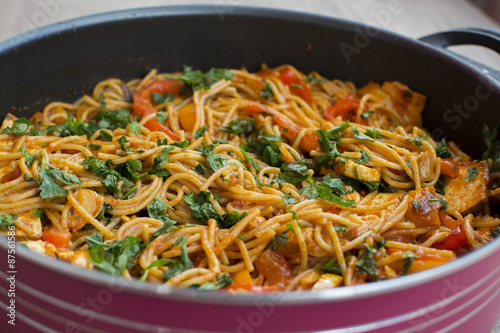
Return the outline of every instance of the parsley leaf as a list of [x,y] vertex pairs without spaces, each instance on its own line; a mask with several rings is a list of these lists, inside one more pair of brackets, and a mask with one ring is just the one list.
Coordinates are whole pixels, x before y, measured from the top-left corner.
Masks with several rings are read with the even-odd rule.
[[295,185],[304,180],[308,178],[308,167],[300,163],[283,163],[281,166],[281,174],[274,179],[279,183],[289,183]]
[[207,145],[206,147],[204,146],[198,146],[195,150],[201,153],[207,160],[210,169],[214,172],[218,171],[221,167],[223,167],[227,165],[227,160],[223,156],[214,154],[213,150],[214,146],[215,145]]
[[358,256],[358,260],[355,264],[359,271],[367,276],[372,279],[378,279],[377,264],[372,255],[377,252],[376,249],[372,248],[367,244],[363,243],[364,248],[365,248],[363,252]]
[[18,215],[14,214],[0,214],[0,227],[4,230],[9,230],[9,228],[15,225],[16,221],[15,221],[18,217]]
[[418,146],[422,146],[423,145],[422,140],[421,138],[407,138],[406,141],[411,142],[412,142],[416,145]]
[[352,129],[354,134],[354,138],[360,139],[361,140],[374,141],[374,138],[370,136],[368,136],[368,129],[365,133],[367,134],[360,133],[357,129],[358,128],[354,127]]
[[465,181],[468,181],[472,179],[476,178],[479,173],[479,172],[476,166],[472,168],[468,168],[468,172],[465,178]]
[[91,144],[88,144],[89,149],[93,151],[97,151],[101,149],[102,147],[102,145],[90,143]]
[[298,202],[290,193],[286,192],[285,191],[285,196],[283,196],[283,200],[285,204],[290,205],[296,204]]
[[266,249],[269,249],[274,250],[280,246],[286,244],[288,241],[288,239],[285,231],[282,233],[278,234],[273,237],[266,247]]
[[1,130],[0,133],[4,134],[15,135],[25,135],[36,136],[40,135],[40,133],[29,120],[23,117],[18,119],[13,120],[13,126],[11,127],[7,127]]
[[163,272],[164,277],[164,281],[167,281],[176,275],[185,271],[193,267],[193,265],[188,255],[187,246],[187,236],[183,236],[176,240],[176,242],[172,245],[177,246],[181,243],[181,254],[179,260],[172,260],[172,263],[167,270]]
[[138,135],[142,133],[142,129],[141,125],[137,122],[133,122],[128,124],[128,129],[133,133],[136,135]]
[[164,94],[156,93],[152,93],[151,96],[155,104],[161,104],[173,101],[175,100],[175,97],[169,92],[168,92]]
[[341,199],[338,195],[334,194],[332,188],[328,187],[329,183],[318,183],[309,178],[310,185],[302,189],[299,193],[305,196],[310,199],[319,199],[317,198],[323,199],[343,207],[354,207],[354,200]]
[[436,154],[438,157],[443,158],[449,158],[451,155],[450,151],[448,147],[444,138],[437,144],[437,147],[435,148]]
[[201,285],[198,289],[201,290],[216,290],[224,288],[229,286],[233,284],[230,274],[226,273],[220,276],[217,276],[216,282],[206,282]]
[[195,131],[194,136],[195,139],[197,139],[203,136],[206,131],[208,128],[208,126],[204,126]]
[[99,270],[119,277],[125,269],[130,267],[130,260],[139,253],[145,246],[140,238],[127,236],[122,240],[117,240],[110,246],[105,244],[99,232],[95,232],[91,237],[85,237],[86,240],[89,247],[89,254],[91,261]]
[[309,74],[305,80],[306,82],[313,83],[319,83],[326,82],[327,80],[326,78],[320,77],[319,78],[314,75],[315,74],[311,74],[313,73]]
[[249,119],[239,119],[237,120],[231,120],[228,125],[228,126],[219,127],[219,129],[225,132],[231,133],[234,134],[247,134],[255,131],[256,127],[255,126],[255,120]]
[[223,69],[211,68],[208,72],[204,73],[199,70],[194,70],[189,66],[184,66],[184,70],[182,74],[177,76],[171,75],[165,75],[166,78],[178,80],[182,81],[188,86],[192,88],[193,92],[196,90],[208,89],[213,84],[223,79],[231,80],[234,75],[231,71],[227,69]]
[[70,193],[60,185],[57,181],[58,180],[64,184],[68,185],[77,184],[81,183],[80,179],[75,175],[64,172],[56,168],[49,165],[45,163],[45,159],[43,156],[39,173],[39,180],[38,180],[40,192],[40,196],[44,199],[53,199],[66,196]]
[[23,154],[26,159],[26,163],[28,167],[31,167],[33,163],[37,156],[41,156],[37,154],[36,155],[32,155],[28,152],[24,146],[22,146],[21,149],[22,154]]
[[167,215],[166,210],[167,206],[160,197],[156,197],[152,202],[147,205],[148,214],[151,218],[156,219],[163,222],[163,226],[153,233],[152,237],[153,239],[163,234],[168,232],[173,229],[178,227],[177,222],[173,220]]
[[329,262],[327,262],[324,266],[320,268],[320,270],[326,273],[334,274],[337,275],[342,276],[342,273],[338,262],[336,258],[332,258]]
[[268,99],[274,96],[271,85],[269,83],[265,82],[264,84],[265,88],[260,91],[260,96],[266,99]]
[[403,268],[402,275],[405,275],[413,262],[415,258],[417,258],[416,254],[414,252],[410,251],[405,251],[402,256],[401,259],[401,260],[405,261]]

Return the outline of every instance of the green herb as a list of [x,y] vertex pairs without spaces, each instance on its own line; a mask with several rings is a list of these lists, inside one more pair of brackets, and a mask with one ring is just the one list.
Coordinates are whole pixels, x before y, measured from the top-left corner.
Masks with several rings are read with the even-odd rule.
[[368,110],[360,114],[360,117],[364,119],[368,119],[369,118],[371,114],[375,113],[375,111],[373,110]]
[[371,137],[365,134],[359,132],[356,127],[353,127],[352,129],[354,134],[354,138],[356,138],[362,140],[370,141],[374,141],[374,138]]
[[223,79],[231,80],[234,75],[230,70],[225,69],[221,69],[211,68],[208,72],[204,73],[199,70],[194,70],[189,66],[184,66],[184,70],[182,74],[178,76],[169,75],[165,75],[166,79],[167,78],[183,81],[187,86],[191,87],[193,91],[203,89],[208,89],[213,84]]
[[260,168],[257,163],[258,162],[255,162],[254,158],[249,155],[248,154],[244,148],[240,147],[240,151],[241,151],[245,159],[246,164],[247,163],[251,163],[253,167],[254,168],[256,173],[260,172]]
[[364,248],[365,248],[359,256],[357,261],[355,265],[359,270],[359,271],[367,276],[372,279],[378,279],[377,264],[372,255],[377,252],[376,249],[372,248],[367,244],[363,243]]
[[373,128],[367,128],[365,132],[366,135],[374,139],[378,139],[383,137],[377,129]]
[[407,138],[406,141],[411,142],[412,142],[418,146],[422,146],[423,145],[422,140],[421,138]]
[[110,246],[104,243],[102,238],[99,232],[95,232],[91,237],[85,237],[86,240],[89,247],[89,254],[91,261],[99,270],[119,277],[125,269],[130,267],[130,260],[137,255],[145,246],[140,238],[127,236],[122,240],[117,240]]
[[104,202],[103,207],[99,214],[96,217],[96,218],[98,221],[102,221],[106,222],[110,219],[105,217],[105,212],[106,214],[107,210],[112,210],[113,208],[108,202]]
[[279,246],[284,245],[288,242],[288,238],[287,237],[286,232],[284,232],[278,234],[273,237],[266,247],[266,249],[276,250]]
[[444,177],[445,176],[441,175],[438,180],[434,186],[436,192],[442,195],[444,195],[446,194],[444,190],[445,185],[444,181]]
[[309,74],[305,80],[306,82],[313,83],[320,83],[327,82],[327,79],[322,77],[317,77],[313,74]]
[[223,156],[214,154],[213,150],[214,146],[215,145],[207,145],[206,147],[204,146],[200,146],[196,147],[196,151],[200,152],[207,160],[209,168],[214,172],[218,171],[221,167],[223,167],[227,165],[227,160]]
[[479,173],[479,172],[476,166],[472,168],[468,168],[468,172],[465,178],[465,181],[468,181],[472,179],[476,178]]
[[198,138],[202,137],[208,128],[208,126],[204,126],[200,128],[195,131],[194,135],[194,139],[198,139]]
[[13,120],[13,126],[11,127],[6,127],[0,131],[0,133],[4,134],[15,135],[23,135],[36,136],[40,135],[40,133],[29,120],[23,117],[15,120]]
[[286,192],[285,191],[285,196],[283,196],[283,200],[285,204],[290,205],[296,204],[298,202],[290,193]]
[[441,158],[449,158],[451,155],[450,151],[448,147],[444,138],[437,144],[437,146],[435,149],[437,156]]
[[177,222],[173,220],[167,215],[166,211],[167,207],[172,208],[166,205],[160,197],[157,197],[147,205],[148,214],[151,218],[156,219],[163,222],[163,226],[153,233],[152,237],[153,239],[178,227]]
[[168,114],[165,112],[157,112],[156,115],[156,117],[159,123],[164,123],[164,121],[168,118]]
[[101,149],[102,149],[102,145],[97,144],[93,144],[92,143],[88,144],[89,149],[93,151],[97,151]]
[[198,289],[201,290],[209,290],[211,291],[221,289],[229,286],[233,284],[230,274],[226,273],[225,274],[217,276],[215,284],[214,282],[206,282],[201,285]]
[[304,180],[308,178],[308,170],[307,166],[300,163],[285,163],[281,165],[281,174],[274,179],[279,183],[289,183],[295,185]]
[[248,214],[245,212],[241,214],[241,215],[234,211],[229,213],[221,214],[217,212],[215,208],[210,201],[211,193],[206,191],[201,191],[196,194],[189,192],[183,196],[184,200],[189,206],[191,211],[191,215],[194,219],[202,222],[207,223],[210,218],[212,218],[216,220],[220,228],[230,228],[238,222]]
[[161,104],[173,101],[175,100],[175,97],[169,92],[168,92],[164,94],[154,93],[152,93],[151,96],[155,104]]
[[205,175],[205,168],[203,164],[198,164],[194,169],[197,173],[201,175]]
[[120,137],[117,141],[120,145],[122,150],[125,151],[129,151],[130,149],[127,145],[126,147],[126,143],[130,141],[128,140],[127,140],[126,136],[124,136]]
[[0,227],[4,230],[8,230],[11,228],[9,227],[15,226],[16,221],[15,221],[18,217],[18,215],[14,214],[0,214]]
[[271,85],[269,83],[265,82],[265,88],[260,91],[260,96],[266,99],[268,99],[274,96]]
[[322,183],[318,183],[309,178],[310,185],[302,189],[299,193],[305,196],[310,199],[316,199],[320,198],[344,207],[354,207],[354,200],[349,200],[343,199],[338,196],[334,194],[332,188],[329,187],[328,184]]
[[434,199],[430,199],[427,201],[434,202],[439,202],[440,204],[440,211],[446,211],[447,207],[447,202],[441,197],[439,197]]
[[289,85],[291,86],[289,87],[298,88],[296,89],[301,89],[303,88],[302,85],[293,83]]
[[36,157],[41,155],[35,154],[37,155],[32,155],[26,150],[24,146],[22,146],[21,149],[21,151],[24,156],[25,157],[27,166],[30,167],[32,166],[32,164],[36,158]]
[[109,142],[112,141],[113,136],[108,132],[104,130],[100,130],[99,132],[100,138],[101,136],[104,140]]
[[366,164],[369,163],[370,157],[367,153],[360,149],[357,151],[360,152],[362,156],[354,161],[356,163],[362,164]]
[[146,279],[150,269],[155,267],[164,266],[172,263],[175,262],[173,259],[166,258],[162,258],[154,261],[144,270],[139,280],[142,281],[143,281]]
[[337,231],[342,234],[343,233],[349,229],[351,227],[344,225],[340,224],[338,225],[334,225],[334,229]]
[[327,262],[324,266],[320,268],[320,270],[326,273],[334,274],[337,275],[342,276],[342,273],[338,262],[336,258],[332,258],[331,260]]
[[172,260],[171,264],[167,270],[163,272],[164,282],[169,280],[176,275],[185,271],[193,267],[193,265],[189,258],[187,248],[187,236],[182,236],[174,242],[174,246],[181,244],[181,254],[179,260]]
[[228,125],[228,126],[219,127],[219,129],[225,132],[231,133],[234,134],[247,134],[255,131],[256,127],[255,126],[255,120],[249,119],[240,119],[238,120],[231,120]]
[[286,212],[288,212],[292,213],[292,218],[293,220],[297,220],[298,219],[298,215],[296,211],[289,209],[287,209]]
[[401,259],[401,260],[405,261],[403,268],[402,275],[405,275],[413,262],[417,257],[415,253],[411,251],[405,251],[402,256]]
[[260,181],[257,176],[258,175],[252,174],[258,185],[258,186],[271,187],[271,185],[265,184]]
[[412,200],[411,203],[413,207],[417,210],[420,210],[421,209],[421,205],[419,201],[415,200]]
[[41,168],[40,166],[38,185],[39,183],[40,195],[43,199],[53,199],[66,196],[70,193],[60,185],[57,180],[64,184],[68,185],[79,184],[81,183],[80,179],[75,175],[64,172],[56,168],[46,164],[44,156],[42,157]]
[[500,236],[500,226],[496,226],[498,227],[491,228],[490,231],[493,238],[496,238]]
[[43,209],[36,209],[36,210],[32,212],[32,215],[41,219],[44,219],[46,216]]
[[133,133],[136,135],[138,135],[142,133],[142,126],[137,122],[133,122],[128,124],[128,129]]

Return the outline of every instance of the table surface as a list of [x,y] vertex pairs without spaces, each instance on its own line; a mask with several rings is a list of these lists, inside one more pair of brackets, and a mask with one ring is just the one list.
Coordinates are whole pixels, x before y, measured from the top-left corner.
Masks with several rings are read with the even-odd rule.
[[[34,28],[76,17],[115,10],[151,6],[189,4],[204,4],[216,7],[221,5],[236,6],[241,5],[280,8],[337,17],[372,25],[415,38],[436,32],[462,27],[480,27],[500,29],[500,25],[486,15],[476,7],[465,0],[393,0],[398,6],[397,14],[383,15],[389,12],[389,1],[377,0],[359,0],[355,1],[335,0],[227,0],[203,0],[193,1],[171,0],[106,0],[87,0],[83,1],[73,0],[16,0],[16,1],[0,1],[0,41],[17,35]],[[454,51],[488,65],[493,68],[500,70],[500,55],[494,52],[481,47],[467,46],[453,47]],[[500,333],[500,321],[492,332]]]

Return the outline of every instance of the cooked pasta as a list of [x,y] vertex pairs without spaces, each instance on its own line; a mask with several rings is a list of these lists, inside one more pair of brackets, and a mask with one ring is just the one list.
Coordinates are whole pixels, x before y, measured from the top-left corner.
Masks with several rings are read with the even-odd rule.
[[484,161],[474,161],[452,142],[435,141],[422,126],[422,112],[427,98],[398,82],[370,83],[359,89],[351,82],[328,80],[314,71],[307,75],[288,65],[252,73],[245,70],[212,69],[206,74],[186,66],[183,73],[158,73],[155,69],[140,80],[107,79],[98,83],[92,93],[71,104],[54,101],[28,119],[8,115],[2,124],[0,138],[0,224],[5,234],[14,233],[16,238],[32,250],[87,269],[92,269],[134,280],[210,290],[223,288],[236,292],[315,290],[355,285],[422,271],[448,262],[492,240],[500,231],[494,207],[500,198],[499,179],[497,132],[485,127],[490,146]]

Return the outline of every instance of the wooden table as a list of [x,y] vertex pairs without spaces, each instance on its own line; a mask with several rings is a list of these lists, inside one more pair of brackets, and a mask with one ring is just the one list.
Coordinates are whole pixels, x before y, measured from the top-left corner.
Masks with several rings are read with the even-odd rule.
[[[460,27],[473,26],[500,29],[500,25],[487,16],[476,7],[465,0],[393,0],[398,6],[396,11],[390,12],[388,5],[391,1],[369,0],[346,1],[342,0],[246,0],[204,0],[192,1],[170,0],[151,0],[147,1],[135,0],[86,0],[82,1],[72,0],[16,0],[16,1],[0,1],[0,41],[19,34],[31,29],[75,17],[108,11],[147,6],[190,4],[208,4],[218,8],[222,5],[237,6],[242,5],[281,8],[343,18],[368,24],[416,38],[432,33]],[[455,51],[500,70],[500,56],[494,52],[477,47],[462,46],[454,47]],[[500,321],[493,332],[500,333]]]

